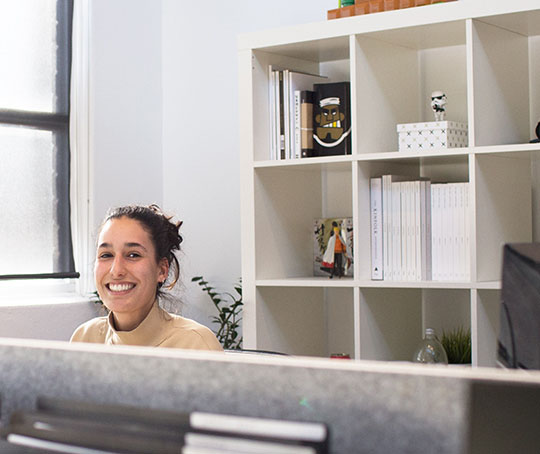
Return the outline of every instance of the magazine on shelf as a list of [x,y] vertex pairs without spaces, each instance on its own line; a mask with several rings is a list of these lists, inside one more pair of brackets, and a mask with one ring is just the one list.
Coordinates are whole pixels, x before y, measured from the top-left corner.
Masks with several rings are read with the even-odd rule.
[[347,217],[345,218],[318,218],[314,220],[313,227],[314,261],[314,276],[341,277],[345,276],[352,277],[354,273],[353,258],[353,227],[352,218]]

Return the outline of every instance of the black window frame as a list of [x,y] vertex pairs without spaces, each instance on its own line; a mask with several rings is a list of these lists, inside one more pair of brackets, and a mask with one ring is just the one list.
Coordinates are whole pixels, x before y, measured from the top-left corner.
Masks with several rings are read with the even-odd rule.
[[52,113],[45,112],[4,109],[0,109],[0,124],[33,128],[52,132],[55,149],[54,162],[55,175],[54,190],[57,202],[54,211],[55,222],[58,227],[56,237],[56,253],[53,259],[53,269],[51,273],[19,274],[0,275],[0,280],[45,279],[54,279],[77,278],[81,275],[76,270],[73,255],[73,246],[71,226],[70,189],[70,101],[72,52],[73,0],[56,0],[56,32],[57,40],[55,95],[56,104]]

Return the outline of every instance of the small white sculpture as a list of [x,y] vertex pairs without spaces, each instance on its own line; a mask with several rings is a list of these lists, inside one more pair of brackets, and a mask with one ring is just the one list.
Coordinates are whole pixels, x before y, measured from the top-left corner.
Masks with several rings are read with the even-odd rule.
[[431,93],[431,106],[435,116],[435,121],[445,121],[446,113],[446,104],[447,98],[444,92],[438,90]]

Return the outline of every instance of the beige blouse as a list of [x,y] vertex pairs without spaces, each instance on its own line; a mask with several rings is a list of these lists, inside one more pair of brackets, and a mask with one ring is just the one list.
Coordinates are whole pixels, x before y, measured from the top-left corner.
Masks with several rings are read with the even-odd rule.
[[166,312],[156,303],[143,321],[134,329],[130,331],[117,331],[114,327],[112,313],[104,317],[98,317],[84,323],[77,328],[71,337],[70,342],[77,342],[98,343],[110,345],[123,345],[146,346],[189,349],[223,351],[222,347],[210,329],[192,320]]

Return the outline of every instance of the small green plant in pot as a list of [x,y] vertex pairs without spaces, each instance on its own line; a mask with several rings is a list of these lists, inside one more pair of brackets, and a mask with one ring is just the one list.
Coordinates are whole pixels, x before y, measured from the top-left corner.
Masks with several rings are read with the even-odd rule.
[[224,349],[233,350],[238,350],[242,348],[242,338],[239,334],[240,323],[243,304],[242,295],[241,278],[234,287],[236,295],[229,292],[217,292],[202,276],[192,277],[192,282],[196,282],[200,286],[203,291],[207,293],[218,312],[218,315],[212,317],[212,322],[219,325],[215,333],[218,340],[222,345]]
[[471,364],[471,337],[470,330],[460,327],[448,332],[444,331],[440,340],[447,354],[449,364]]

